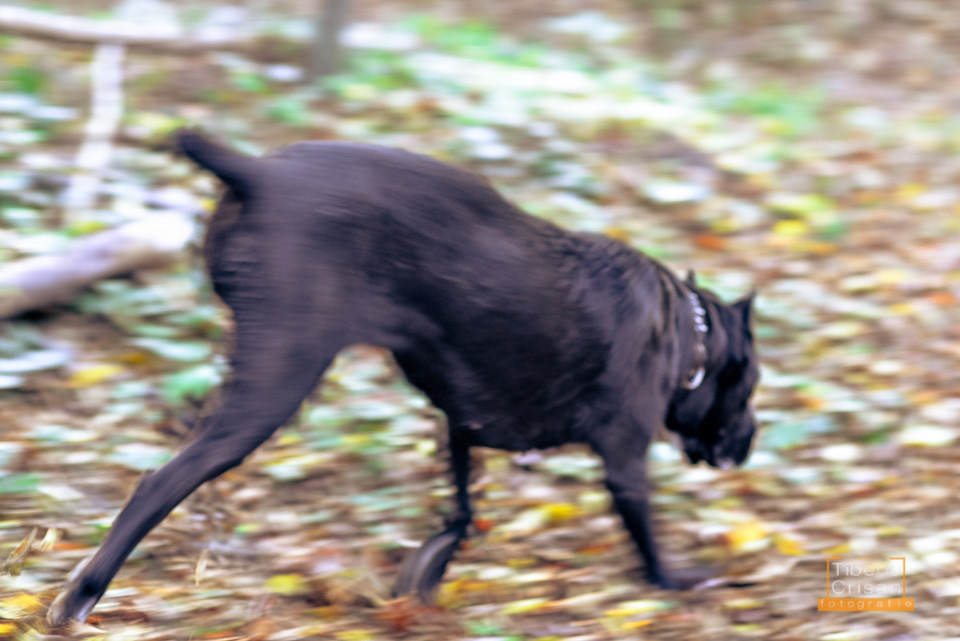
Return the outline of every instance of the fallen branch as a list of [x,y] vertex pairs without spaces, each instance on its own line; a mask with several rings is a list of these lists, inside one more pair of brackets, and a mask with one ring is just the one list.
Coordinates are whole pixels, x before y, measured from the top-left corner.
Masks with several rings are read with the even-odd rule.
[[79,239],[64,253],[28,258],[0,268],[0,318],[7,318],[29,311],[72,300],[82,288],[102,279],[168,263],[179,257],[193,235],[195,224],[191,217],[171,212],[164,212],[106,231]]
[[91,98],[91,116],[85,127],[85,138],[76,158],[76,167],[80,170],[72,176],[70,184],[62,198],[67,224],[75,222],[90,209],[100,188],[103,173],[109,165],[113,147],[113,139],[119,129],[123,108],[123,63],[125,47],[117,44],[101,44],[96,47],[91,66],[92,87]]
[[254,48],[255,41],[251,36],[232,34],[227,35],[219,34],[190,35],[174,30],[164,33],[148,33],[143,24],[117,20],[94,20],[9,6],[0,6],[0,34],[6,34],[67,43],[86,44],[108,44],[121,45],[162,52],[187,54],[211,50],[247,51]]

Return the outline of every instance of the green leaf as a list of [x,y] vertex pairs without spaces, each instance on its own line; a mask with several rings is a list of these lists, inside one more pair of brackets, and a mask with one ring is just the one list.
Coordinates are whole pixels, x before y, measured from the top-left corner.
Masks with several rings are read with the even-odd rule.
[[131,331],[142,336],[155,339],[168,339],[177,337],[182,332],[177,328],[165,325],[143,324],[132,326]]
[[41,441],[56,443],[77,443],[95,440],[98,435],[94,432],[71,428],[62,425],[54,424],[36,425],[30,432],[30,438]]
[[163,398],[169,403],[175,405],[182,404],[185,399],[202,399],[211,389],[220,384],[222,377],[220,369],[216,365],[206,364],[184,370],[168,376],[163,380],[162,387]]
[[258,94],[263,93],[268,89],[268,84],[258,75],[251,73],[236,73],[232,75],[231,79],[235,87],[241,91]]
[[0,494],[11,494],[32,492],[36,492],[43,479],[40,475],[29,473],[18,473],[16,474],[0,474]]
[[135,470],[143,471],[156,469],[172,458],[172,453],[168,449],[153,445],[138,443],[128,443],[117,447],[106,458],[110,461]]
[[265,109],[267,117],[271,118],[280,123],[297,127],[308,126],[311,122],[311,110],[308,104],[304,101],[295,97],[289,96],[284,96],[271,102]]
[[5,222],[15,227],[26,228],[36,228],[40,223],[40,212],[35,209],[23,207],[4,207],[0,216]]
[[117,384],[110,395],[113,400],[122,400],[137,399],[152,394],[154,390],[153,386],[149,383],[145,381],[128,381]]
[[760,433],[761,448],[775,450],[792,448],[809,440],[809,435],[825,433],[835,429],[835,424],[830,417],[818,416],[804,420],[779,422],[764,428]]
[[[221,313],[218,307],[212,304],[201,304],[185,311],[169,315],[166,319],[169,323],[186,326],[186,327],[205,330],[209,335],[219,335],[219,324]],[[216,331],[210,331],[211,327],[216,328]]]
[[539,466],[548,472],[557,476],[573,478],[588,482],[595,482],[601,479],[603,475],[601,463],[598,458],[585,454],[570,453],[572,454],[561,454],[545,457]]
[[37,69],[30,67],[18,67],[8,70],[8,75],[17,91],[28,94],[35,95],[41,93],[48,84],[48,78],[44,73]]
[[496,623],[485,621],[477,621],[465,620],[462,625],[469,635],[481,637],[500,637],[509,634],[503,627]]
[[209,358],[212,352],[212,348],[208,343],[195,341],[174,341],[157,338],[140,338],[132,341],[133,344],[148,350],[166,359],[178,361],[199,361]]
[[802,194],[778,193],[770,195],[767,204],[770,208],[789,213],[811,220],[815,220],[836,210],[836,204],[831,199],[817,193]]

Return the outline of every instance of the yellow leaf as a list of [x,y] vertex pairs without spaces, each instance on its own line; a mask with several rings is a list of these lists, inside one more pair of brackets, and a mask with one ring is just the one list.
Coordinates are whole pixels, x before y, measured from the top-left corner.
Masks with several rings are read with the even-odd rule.
[[750,185],[761,189],[768,190],[773,188],[777,182],[775,179],[773,174],[769,173],[756,173],[748,176],[747,180]]
[[763,524],[757,521],[747,521],[737,525],[737,526],[726,534],[727,541],[732,548],[736,550],[742,550],[754,543],[765,539],[767,535],[767,531]]
[[109,364],[100,364],[76,370],[71,375],[68,382],[68,387],[79,388],[92,386],[102,382],[116,375],[124,372],[124,368],[117,365]]
[[631,239],[629,233],[624,229],[620,227],[608,227],[603,230],[603,234],[622,242],[629,243]]
[[17,625],[10,623],[0,623],[0,638],[12,637],[17,630]]
[[343,616],[345,610],[343,606],[339,605],[330,605],[328,606],[321,606],[313,609],[313,613],[320,618],[328,621],[337,619]]
[[69,231],[75,235],[87,235],[101,231],[107,228],[107,226],[104,222],[95,220],[81,220],[70,226]]
[[837,251],[837,247],[834,243],[818,241],[819,242],[811,242],[806,245],[805,250],[811,253],[821,255],[827,255],[835,253]]
[[436,599],[438,603],[444,604],[451,603],[456,596],[461,592],[466,580],[467,579],[461,577],[455,580],[441,583],[437,590]]
[[429,457],[435,454],[437,449],[437,443],[435,438],[426,438],[424,439],[418,439],[415,444],[415,448],[418,453],[424,456]]
[[906,302],[904,303],[899,303],[891,305],[888,308],[889,311],[895,315],[900,316],[908,316],[914,314],[914,309],[911,303]]
[[303,439],[302,435],[292,432],[282,434],[277,440],[277,444],[281,446],[293,445],[301,443]]
[[4,64],[12,68],[15,67],[29,67],[32,63],[30,57],[24,53],[5,53],[2,60],[3,60]]
[[806,235],[809,231],[809,227],[806,222],[799,220],[783,220],[776,223],[773,227],[773,232],[775,236],[794,238]]
[[766,133],[776,136],[784,135],[790,131],[790,125],[782,120],[774,118],[761,118],[759,121],[760,129]]
[[802,543],[798,540],[782,534],[778,534],[774,536],[775,544],[779,552],[786,555],[801,555],[805,553]]
[[144,365],[158,359],[150,353],[143,351],[130,351],[114,356],[117,361],[132,365]]
[[362,433],[358,434],[346,434],[341,436],[341,441],[344,446],[348,448],[355,448],[362,447],[371,441],[371,435]]
[[645,627],[651,625],[654,621],[651,619],[643,619],[645,620],[632,621],[628,621],[621,624],[622,628],[627,629],[637,629]]
[[637,600],[633,601],[622,602],[619,607],[606,611],[604,615],[614,617],[624,617],[665,610],[673,607],[673,603],[669,602],[653,600]]
[[551,523],[564,521],[570,519],[579,515],[581,511],[577,505],[566,503],[545,504],[542,509],[546,512]]
[[19,619],[38,610],[42,605],[41,600],[32,594],[21,593],[0,600],[0,617],[7,619]]
[[724,608],[736,610],[746,610],[755,609],[763,607],[764,602],[753,598],[740,598],[727,601],[723,604]]
[[375,638],[370,631],[360,629],[348,630],[336,633],[337,638],[346,641],[369,641]]
[[849,543],[842,543],[821,552],[821,554],[827,557],[832,556],[845,554],[851,550]]
[[927,187],[925,185],[918,183],[905,183],[898,188],[895,194],[896,199],[900,201],[901,203],[908,202],[927,191]]
[[306,593],[310,589],[301,575],[295,574],[281,574],[270,577],[266,582],[266,587],[271,593],[287,596]]
[[905,270],[899,269],[883,269],[877,271],[876,276],[878,282],[885,285],[899,285],[909,280],[910,275]]
[[516,614],[529,612],[542,609],[550,602],[547,598],[537,597],[512,602],[505,605],[501,611],[504,614]]

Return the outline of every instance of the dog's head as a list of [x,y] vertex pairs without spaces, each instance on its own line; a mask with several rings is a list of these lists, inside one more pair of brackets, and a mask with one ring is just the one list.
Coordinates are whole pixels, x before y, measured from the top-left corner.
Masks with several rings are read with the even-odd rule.
[[[755,353],[751,324],[753,293],[731,305],[726,305],[707,292],[700,292],[701,298],[708,307],[707,314],[711,326],[705,341],[708,353],[702,382],[694,389],[681,389],[676,392],[667,416],[666,426],[680,436],[685,454],[693,465],[703,459],[711,466],[725,468],[743,463],[748,455],[757,428],[750,400],[759,376],[757,357]],[[684,340],[694,340],[694,336],[686,336]],[[692,278],[687,285],[693,287]]]

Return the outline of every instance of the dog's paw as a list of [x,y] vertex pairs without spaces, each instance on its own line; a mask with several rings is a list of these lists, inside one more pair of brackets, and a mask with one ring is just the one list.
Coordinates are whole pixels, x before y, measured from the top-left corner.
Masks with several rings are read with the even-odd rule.
[[464,536],[461,532],[448,530],[430,538],[406,558],[401,568],[394,591],[394,597],[415,592],[425,604],[433,604],[435,591],[442,578],[447,565],[453,556]]
[[99,599],[98,595],[92,594],[80,589],[73,588],[65,590],[58,595],[48,609],[46,617],[48,623],[53,627],[63,626],[72,621],[84,622]]
[[106,588],[100,588],[86,576],[84,572],[91,560],[91,557],[87,557],[78,564],[70,574],[62,591],[54,600],[48,609],[46,617],[48,623],[55,628],[73,621],[84,622]]
[[683,568],[671,570],[666,576],[662,577],[656,582],[661,588],[671,590],[690,590],[712,579],[714,575],[710,569],[705,567],[693,567],[691,568]]

